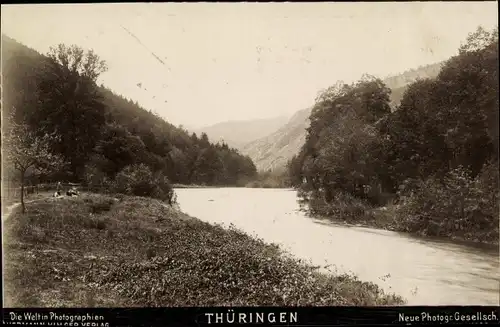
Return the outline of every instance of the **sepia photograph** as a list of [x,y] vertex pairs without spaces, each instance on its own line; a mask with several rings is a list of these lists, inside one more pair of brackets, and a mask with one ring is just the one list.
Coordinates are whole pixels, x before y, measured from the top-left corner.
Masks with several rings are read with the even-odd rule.
[[[497,1],[447,2],[129,3],[23,4],[1,5],[1,175],[3,308],[40,308],[257,307],[254,311],[229,315],[206,311],[207,323],[279,323],[299,326],[301,312],[291,310],[260,315],[258,307],[498,306],[500,289],[499,264],[499,119],[498,5]],[[21,320],[64,321],[54,313]],[[473,320],[498,320],[498,316],[477,314]],[[419,321],[435,321],[430,313],[421,313]],[[79,321],[101,321],[90,313]]]

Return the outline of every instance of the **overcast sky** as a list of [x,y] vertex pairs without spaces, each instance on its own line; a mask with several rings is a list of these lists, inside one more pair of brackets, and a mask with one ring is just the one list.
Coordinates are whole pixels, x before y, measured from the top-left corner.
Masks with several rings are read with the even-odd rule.
[[319,90],[333,84],[339,79],[348,82],[358,79],[364,72],[382,77],[443,60],[457,53],[457,49],[468,33],[474,31],[479,24],[489,29],[497,24],[497,2],[463,2],[403,3],[265,3],[103,4],[39,5],[16,5],[2,6],[1,19],[3,33],[44,54],[51,46],[59,43],[76,44],[86,48],[93,48],[108,64],[110,70],[101,76],[101,82],[116,92],[137,101],[147,109],[155,111],[172,123],[195,127],[230,120],[239,120],[290,115],[299,110],[310,106]]

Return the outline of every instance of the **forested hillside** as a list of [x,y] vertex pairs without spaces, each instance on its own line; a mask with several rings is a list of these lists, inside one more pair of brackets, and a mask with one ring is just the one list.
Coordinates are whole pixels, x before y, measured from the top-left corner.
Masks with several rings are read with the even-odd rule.
[[408,70],[400,74],[387,77],[383,79],[386,86],[392,89],[396,89],[414,82],[417,79],[433,78],[437,76],[443,66],[444,62],[438,62],[438,63],[422,66]]
[[94,53],[85,51],[79,47],[59,45],[46,55],[42,55],[4,35],[2,41],[3,106],[4,118],[12,114],[14,122],[27,125],[41,135],[58,135],[51,141],[50,150],[61,156],[67,164],[65,169],[60,169],[58,175],[38,176],[42,179],[61,179],[98,184],[105,184],[116,177],[118,173],[127,167],[135,167],[145,173],[162,174],[174,183],[216,185],[235,185],[246,182],[255,176],[256,169],[250,158],[243,156],[226,144],[211,144],[206,134],[196,135],[174,126],[125,97],[115,94],[105,87],[96,85],[97,76],[106,72],[106,64]]
[[445,62],[437,77],[418,80],[409,85],[395,111],[391,111],[390,88],[380,79],[368,76],[350,85],[339,83],[325,91],[317,100],[310,117],[311,125],[307,130],[306,141],[300,152],[289,164],[289,170],[295,184],[301,191],[312,212],[344,220],[377,219],[376,215],[370,216],[374,207],[395,203],[394,212],[384,224],[398,230],[430,235],[457,237],[467,239],[498,242],[499,213],[498,208],[498,112],[498,30],[490,32],[480,28],[469,36],[457,55]]

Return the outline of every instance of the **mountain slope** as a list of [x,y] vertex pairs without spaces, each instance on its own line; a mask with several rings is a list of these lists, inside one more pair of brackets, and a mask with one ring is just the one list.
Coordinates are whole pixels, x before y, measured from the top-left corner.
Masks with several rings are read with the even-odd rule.
[[228,121],[205,127],[192,130],[198,134],[205,133],[209,136],[209,138],[215,142],[224,140],[229,146],[240,149],[246,144],[270,134],[280,127],[287,123],[288,117],[282,116],[268,119],[249,120],[241,121]]
[[[312,109],[310,108],[298,111],[286,124],[270,134],[247,144],[243,147],[241,151],[244,155],[248,155],[254,162],[258,170],[262,171],[273,170],[283,168],[286,164],[294,155],[298,153],[305,140],[306,134],[306,129],[309,124],[309,116]],[[416,80],[422,78],[432,78],[437,76],[443,63],[440,62],[410,70],[398,75],[387,77],[384,81],[388,87],[392,89],[391,98],[391,105],[394,107],[399,103],[407,86]]]
[[[118,173],[128,166],[146,165],[154,173],[165,174],[171,182],[183,184],[232,185],[245,182],[256,174],[255,167],[249,158],[242,156],[235,150],[223,145],[215,144],[207,138],[199,138],[191,135],[183,129],[175,126],[156,114],[143,108],[136,102],[114,93],[111,89],[93,84],[83,84],[81,76],[67,68],[54,70],[57,66],[45,56],[2,34],[2,115],[15,114],[15,121],[26,123],[36,130],[42,127],[49,131],[55,131],[66,141],[77,141],[83,144],[90,144],[85,148],[81,147],[77,150],[66,144],[54,144],[53,148],[74,166],[69,169],[63,169],[57,179],[64,178],[70,180],[103,183],[114,179]],[[81,105],[82,99],[92,103],[85,106]],[[91,111],[94,116],[84,116]],[[83,93],[86,88],[93,92]],[[81,158],[73,157],[76,152]],[[86,85],[85,89],[78,85]]]
[[251,157],[255,164],[258,170],[274,170],[285,166],[286,162],[297,152],[305,141],[305,130],[309,123],[309,116],[312,109],[308,108],[299,111],[283,126],[273,133],[248,144],[242,149],[242,153]]

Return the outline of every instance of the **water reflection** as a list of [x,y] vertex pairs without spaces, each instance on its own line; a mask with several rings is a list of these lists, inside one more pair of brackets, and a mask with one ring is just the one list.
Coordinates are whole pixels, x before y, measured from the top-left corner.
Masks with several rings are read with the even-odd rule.
[[181,208],[189,214],[211,223],[232,224],[250,234],[254,234],[269,242],[276,243],[289,252],[318,266],[332,265],[339,272],[353,272],[363,280],[375,282],[386,290],[400,294],[408,299],[409,304],[421,305],[444,304],[482,305],[499,303],[499,285],[498,272],[499,268],[498,249],[487,247],[476,247],[435,239],[414,237],[399,233],[362,227],[347,227],[329,221],[309,218],[300,210],[295,192],[290,190],[273,189],[213,188],[211,189],[180,189],[176,190]]

